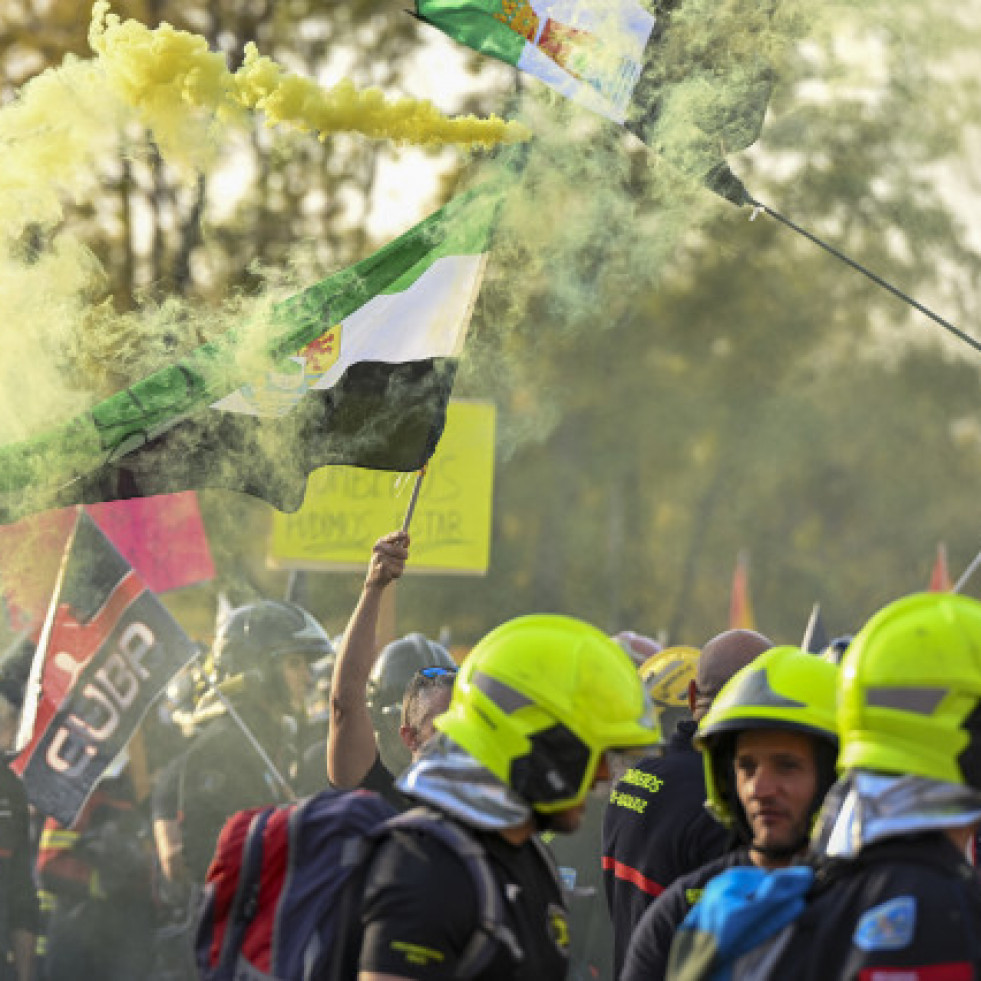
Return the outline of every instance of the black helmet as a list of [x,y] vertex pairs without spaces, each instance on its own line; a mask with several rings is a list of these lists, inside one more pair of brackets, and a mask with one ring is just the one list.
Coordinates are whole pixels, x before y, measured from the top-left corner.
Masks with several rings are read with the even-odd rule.
[[249,672],[257,672],[267,681],[271,676],[266,672],[283,656],[298,653],[304,655],[310,664],[333,652],[328,636],[320,624],[303,608],[289,602],[270,600],[261,600],[231,610],[220,620],[212,648],[212,661],[219,678],[227,678]]
[[457,666],[447,648],[415,631],[383,647],[370,675],[367,688],[367,704],[378,739],[383,762],[394,772],[400,770],[408,763],[409,755],[398,736],[401,721],[402,705],[407,686],[420,669],[434,667],[456,672]]
[[370,675],[367,690],[368,705],[373,717],[392,707],[396,707],[395,718],[399,716],[406,687],[420,669],[430,667],[440,667],[455,671],[457,666],[446,648],[420,633],[411,633],[386,645],[375,664]]

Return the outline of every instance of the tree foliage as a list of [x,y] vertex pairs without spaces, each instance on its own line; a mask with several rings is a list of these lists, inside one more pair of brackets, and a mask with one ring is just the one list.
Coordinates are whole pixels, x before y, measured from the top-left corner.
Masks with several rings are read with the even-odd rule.
[[[975,511],[978,480],[977,358],[893,296],[783,226],[679,183],[656,157],[617,131],[527,84],[521,109],[539,134],[516,188],[473,327],[457,393],[497,400],[500,433],[491,573],[484,579],[408,578],[399,589],[401,626],[435,633],[445,623],[465,643],[505,617],[538,609],[573,613],[611,630],[630,628],[696,644],[726,626],[728,592],[737,551],[751,552],[750,582],[760,628],[784,642],[799,641],[812,603],[820,600],[831,632],[851,631],[878,605],[900,593],[926,587],[937,541],[946,540],[955,576],[981,545]],[[731,163],[756,196],[969,330],[981,268],[954,186],[960,186],[978,93],[964,70],[977,43],[975,22],[937,3],[836,7],[834,23],[814,25],[783,61],[760,145]],[[118,164],[106,192],[114,214],[91,213],[94,246],[109,268],[117,304],[128,306],[147,288],[210,299],[255,286],[252,269],[296,261],[300,244],[307,268],[337,268],[375,247],[365,225],[383,149],[340,137],[296,146],[258,128],[238,150],[253,176],[228,209],[227,186],[178,187],[164,167]],[[312,76],[345,63],[358,81],[411,89],[410,56],[432,41],[398,5],[223,2],[118,4],[118,12],[151,23],[161,18],[204,34],[234,62],[249,40],[290,68]],[[11,0],[0,15],[0,60],[5,98],[30,74],[71,52],[84,56],[86,12],[62,0],[42,12]],[[265,506],[226,495],[204,495],[224,585],[257,592],[281,592],[285,578],[263,570]],[[357,577],[323,576],[307,589],[308,602],[339,630],[352,603]],[[500,86],[465,108],[511,109]]]

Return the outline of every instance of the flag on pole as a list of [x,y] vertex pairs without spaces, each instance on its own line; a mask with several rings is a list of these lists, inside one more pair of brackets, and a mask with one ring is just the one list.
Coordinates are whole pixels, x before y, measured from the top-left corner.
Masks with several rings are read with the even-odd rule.
[[748,553],[744,551],[739,551],[732,584],[730,598],[729,629],[741,629],[756,630],[756,625],[749,591],[748,574]]
[[367,259],[324,280],[275,307],[270,329],[258,340],[245,324],[96,405],[93,409],[28,441],[0,447],[0,521],[47,508],[215,487],[250,493],[287,512],[301,505],[310,471],[332,463],[386,470],[416,471],[429,459],[439,439],[459,357],[482,276],[501,196],[485,187],[466,192]]
[[196,655],[195,645],[85,512],[81,511],[68,544],[28,681],[17,744],[18,754],[10,767],[22,777],[29,800],[42,812],[69,827],[103,773],[125,747],[149,707],[171,679]]
[[541,0],[416,0],[416,15],[464,45],[529,73],[563,96],[627,128],[647,145],[658,149],[671,164],[700,179],[715,192],[740,205],[746,202],[746,190],[725,164],[722,154],[742,150],[758,140],[773,84],[772,71],[762,53],[761,35],[773,14],[776,2],[770,0],[743,12],[739,21],[725,7],[703,11],[699,39],[740,34],[755,41],[752,55],[742,50],[737,59],[732,45],[703,43],[679,54],[686,72],[666,62],[666,43],[672,30],[670,20],[679,0],[659,4],[656,16],[638,0],[566,0],[560,3]]
[[931,574],[929,586],[929,591],[950,591],[952,587],[952,582],[948,571],[947,554],[945,543],[939,542],[937,548],[937,553],[934,565]]
[[[214,578],[214,566],[196,493],[192,492],[88,505],[85,509],[150,590],[156,594],[208,581]],[[0,525],[0,553],[3,557],[2,596],[17,627],[26,630],[36,639],[48,605],[64,547],[76,521],[76,508],[65,508],[30,516],[8,525]]]

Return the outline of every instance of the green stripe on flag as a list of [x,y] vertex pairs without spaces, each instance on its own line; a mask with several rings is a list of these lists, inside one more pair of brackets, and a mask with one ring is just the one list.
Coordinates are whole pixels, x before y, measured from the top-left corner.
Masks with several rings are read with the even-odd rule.
[[494,14],[504,14],[502,0],[417,0],[416,7],[419,18],[429,22],[456,40],[484,54],[516,66],[527,43],[524,37],[516,33],[506,24],[496,18]]
[[275,306],[266,335],[256,340],[256,324],[240,326],[97,404],[93,409],[32,439],[0,447],[0,495],[62,490],[72,481],[144,445],[186,417],[201,410],[245,385],[263,370],[291,356],[363,306],[374,296],[402,291],[416,281],[440,256],[477,254],[486,250],[501,200],[498,190],[481,187],[465,192],[366,259],[331,276]]

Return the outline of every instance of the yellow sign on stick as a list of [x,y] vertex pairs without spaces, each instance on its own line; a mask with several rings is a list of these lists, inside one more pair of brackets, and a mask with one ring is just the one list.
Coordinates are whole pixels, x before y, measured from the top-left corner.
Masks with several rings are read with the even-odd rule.
[[[489,565],[494,459],[495,407],[491,402],[451,400],[444,433],[423,477],[419,497],[409,528],[411,543],[407,571],[467,574],[485,574]],[[346,467],[326,467],[311,474],[304,504],[295,514],[274,513],[268,564],[279,569],[358,571],[366,568],[372,546],[379,537],[402,526],[416,476]]]

